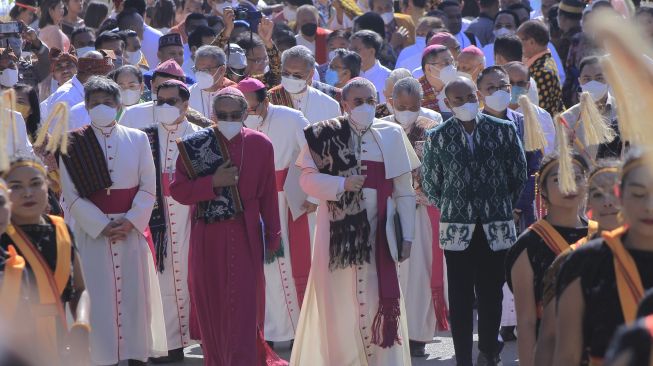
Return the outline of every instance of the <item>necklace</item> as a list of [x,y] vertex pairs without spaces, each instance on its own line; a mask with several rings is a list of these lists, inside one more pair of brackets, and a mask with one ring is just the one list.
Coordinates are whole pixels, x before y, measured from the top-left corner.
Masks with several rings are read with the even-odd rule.
[[[363,138],[372,127],[372,122],[368,126],[359,132],[355,127],[351,127],[354,132],[353,136],[356,144],[356,154],[357,164],[359,175],[362,171],[367,169],[367,166],[362,166],[362,150]],[[350,127],[352,124],[350,122]]]

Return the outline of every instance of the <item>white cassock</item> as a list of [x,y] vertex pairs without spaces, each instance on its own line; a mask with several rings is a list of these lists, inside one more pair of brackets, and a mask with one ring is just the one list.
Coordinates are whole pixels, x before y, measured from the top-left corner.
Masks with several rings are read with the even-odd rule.
[[62,85],[41,104],[42,116],[47,117],[47,116],[57,102],[64,102],[71,108],[77,104],[84,101],[84,89],[83,85],[77,77],[76,75]]
[[389,76],[391,71],[380,63],[377,59],[375,63],[370,69],[366,70],[360,70],[360,77],[364,78],[368,80],[374,84],[377,91],[377,101],[380,103],[385,103],[385,96],[382,92],[385,87],[385,82]]
[[34,154],[32,145],[29,140],[26,129],[26,124],[22,116],[19,112],[13,111],[12,113],[14,117],[15,125],[11,126],[10,120],[0,120],[0,127],[6,131],[6,141],[7,143],[4,148],[6,153],[9,158],[16,155],[25,156],[31,156]]
[[[279,214],[281,225],[281,234],[284,256],[278,258],[273,262],[265,265],[264,270],[266,282],[264,335],[266,340],[276,342],[287,341],[294,338],[299,316],[300,308],[292,270],[288,220],[293,218],[289,213],[288,203],[285,192],[278,189]],[[301,112],[284,106],[277,106],[270,104],[266,118],[256,130],[265,134],[271,140],[274,150],[275,169],[278,176],[282,176],[295,161],[301,149],[306,143],[303,128],[310,125]],[[309,232],[313,232],[315,221],[315,213],[308,215],[309,223]]]
[[[182,205],[170,196],[163,194],[163,203],[168,233],[167,248],[163,272],[157,272],[161,291],[166,329],[168,350],[173,350],[191,345],[189,327],[189,321],[190,299],[187,282],[188,274],[188,254],[191,226],[191,206]],[[158,124],[158,134],[162,181],[168,177],[174,177],[177,158],[179,154],[176,140],[200,130],[199,126],[193,125],[184,119],[175,130],[168,131],[162,124]]]
[[309,122],[311,124],[329,119],[335,118],[342,115],[339,103],[328,95],[310,86],[308,86],[304,92],[296,94],[290,94],[293,103],[293,107],[297,110],[301,111],[304,116]]
[[154,117],[154,104],[153,100],[148,102],[140,103],[126,108],[118,121],[119,124],[128,127],[138,129],[143,129],[153,124],[155,120]]
[[200,89],[197,83],[196,83],[189,87],[190,94],[189,103],[189,107],[199,112],[207,118],[211,119],[213,112],[212,105],[215,97],[219,91],[211,92]]
[[[405,307],[402,297],[399,302],[401,311],[398,334],[403,341],[401,345],[396,344],[389,348],[381,348],[371,343],[372,337],[372,323],[378,309],[379,302],[378,281],[375,257],[376,247],[373,243],[370,263],[329,271],[330,223],[327,202],[337,200],[344,189],[344,177],[319,173],[309,150],[305,145],[296,163],[303,169],[300,182],[303,189],[309,194],[320,199],[320,206],[317,212],[317,222],[313,260],[290,363],[295,366],[320,366],[343,365],[371,366],[411,365]],[[358,159],[385,163],[386,179],[393,179],[393,192],[404,233],[414,233],[415,205],[415,194],[412,184],[411,171],[419,167],[420,163],[401,127],[392,123],[375,119],[370,132],[363,135],[362,143],[365,148]],[[366,209],[371,232],[370,238],[375,237],[377,226],[377,195],[375,189],[363,188],[363,204]],[[395,136],[399,133],[403,135],[403,143]],[[405,238],[412,241],[412,237],[406,234]]]
[[[154,165],[148,139],[144,132],[116,125],[108,137],[97,129],[92,127],[105,156],[114,190],[136,188],[137,192],[126,212],[118,214],[106,214],[88,199],[80,197],[63,162],[59,161],[63,193],[75,222],[74,231],[77,246],[83,265],[83,274],[93,308],[90,318],[90,324],[93,330],[90,335],[91,358],[93,363],[102,365],[115,364],[122,360],[131,359],[145,361],[150,357],[167,356],[164,319],[160,291],[151,250],[143,234],[148,224],[155,200],[156,185]],[[122,218],[129,220],[135,227],[123,241],[111,242],[100,233],[110,222]]]

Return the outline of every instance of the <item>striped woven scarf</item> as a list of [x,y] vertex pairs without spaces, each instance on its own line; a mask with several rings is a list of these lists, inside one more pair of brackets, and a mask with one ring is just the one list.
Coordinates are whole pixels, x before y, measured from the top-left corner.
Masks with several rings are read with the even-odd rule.
[[85,198],[100,190],[109,188],[112,184],[105,156],[90,125],[88,125],[70,132],[68,155],[62,155],[62,160],[80,197]]
[[279,85],[269,90],[269,96],[272,104],[284,106],[295,109],[293,103],[289,93],[283,89],[281,85]]
[[158,128],[156,124],[142,130],[147,134],[154,161],[156,176],[156,199],[149,222],[149,226],[155,250],[157,270],[162,273],[165,269],[164,260],[167,255],[167,236],[166,221],[164,212],[163,193],[161,178],[160,148],[158,136]]

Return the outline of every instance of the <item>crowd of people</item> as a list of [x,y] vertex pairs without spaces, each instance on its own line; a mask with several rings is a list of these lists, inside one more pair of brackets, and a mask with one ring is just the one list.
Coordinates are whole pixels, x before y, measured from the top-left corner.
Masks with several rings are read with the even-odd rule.
[[[653,269],[653,130],[649,125],[653,87],[653,3],[624,0],[543,0],[535,10],[529,0],[286,0],[275,2],[236,0],[16,0],[0,26],[0,365],[137,365],[184,362],[184,348],[200,344],[205,365],[400,366],[427,355],[426,347],[440,331],[451,331],[457,366],[499,366],[505,342],[517,342],[519,365],[653,365]],[[291,357],[285,361],[274,351],[290,342]],[[478,352],[473,351],[475,316],[478,324]]]

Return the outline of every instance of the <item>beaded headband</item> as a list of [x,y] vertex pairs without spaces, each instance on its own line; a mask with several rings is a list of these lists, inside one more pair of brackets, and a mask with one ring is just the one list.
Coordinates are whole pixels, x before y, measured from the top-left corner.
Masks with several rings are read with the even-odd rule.
[[619,171],[619,169],[615,167],[606,167],[599,169],[592,173],[588,178],[588,183],[590,183],[592,179],[596,177],[598,175],[604,173],[618,173]]
[[45,176],[47,176],[47,174],[46,167],[42,164],[32,161],[22,161],[11,164],[9,170],[2,176],[6,178],[10,173],[19,168],[24,167],[31,167],[36,169],[40,172]]

